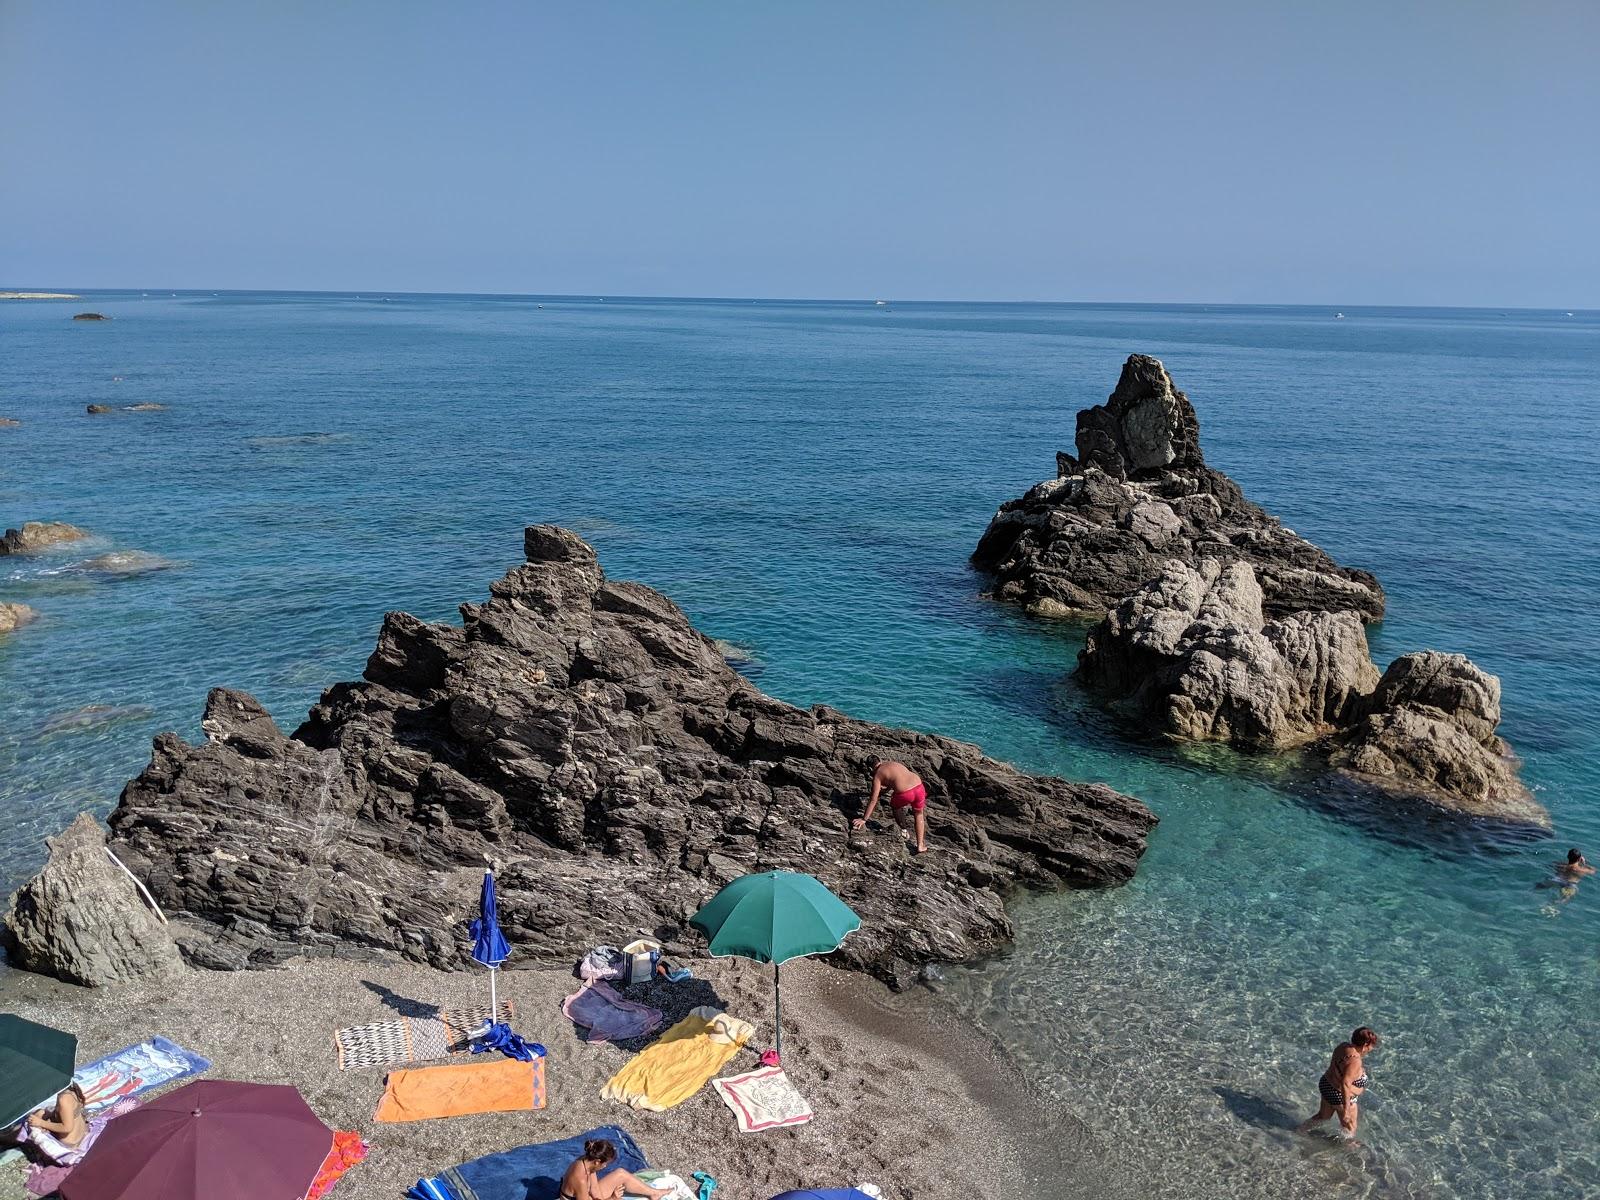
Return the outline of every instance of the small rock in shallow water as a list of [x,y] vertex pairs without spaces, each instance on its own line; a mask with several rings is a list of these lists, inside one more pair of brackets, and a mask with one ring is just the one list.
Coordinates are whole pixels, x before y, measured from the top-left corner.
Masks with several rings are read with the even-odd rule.
[[106,321],[112,318],[97,312],[83,312],[74,315],[72,319],[76,321]]
[[0,428],[13,428],[20,427],[22,423],[16,419],[0,417]]
[[87,413],[93,415],[109,414],[116,410],[110,405],[98,404],[87,404],[86,409]]
[[89,536],[87,532],[75,526],[62,522],[25,522],[21,528],[8,528],[0,539],[0,556],[32,553],[54,544],[85,539]]
[[37,619],[37,612],[25,604],[9,602],[0,602],[0,634],[8,633]]
[[146,412],[165,411],[168,405],[153,402],[146,402],[125,406],[125,411],[132,412]]

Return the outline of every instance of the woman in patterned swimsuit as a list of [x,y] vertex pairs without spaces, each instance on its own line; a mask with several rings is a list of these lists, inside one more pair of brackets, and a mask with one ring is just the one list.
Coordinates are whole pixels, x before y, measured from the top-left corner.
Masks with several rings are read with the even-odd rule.
[[1358,1099],[1369,1085],[1363,1058],[1377,1048],[1380,1042],[1379,1035],[1369,1027],[1362,1026],[1353,1031],[1349,1041],[1340,1044],[1333,1052],[1329,1066],[1318,1082],[1320,1105],[1317,1113],[1300,1126],[1301,1132],[1337,1114],[1345,1136],[1354,1139],[1358,1121]]

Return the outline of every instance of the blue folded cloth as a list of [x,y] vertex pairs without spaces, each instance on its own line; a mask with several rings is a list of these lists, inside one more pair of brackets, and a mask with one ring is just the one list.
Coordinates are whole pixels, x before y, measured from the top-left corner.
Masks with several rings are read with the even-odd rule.
[[413,1200],[558,1200],[560,1180],[572,1163],[583,1154],[587,1140],[607,1139],[617,1148],[617,1158],[601,1177],[620,1167],[634,1173],[647,1169],[648,1164],[632,1137],[618,1126],[605,1126],[559,1141],[526,1146],[476,1159],[417,1183],[407,1194]]
[[540,1044],[527,1042],[504,1022],[491,1024],[484,1033],[474,1039],[471,1049],[474,1054],[499,1051],[509,1057],[522,1061],[532,1061],[534,1057],[545,1057],[546,1049]]

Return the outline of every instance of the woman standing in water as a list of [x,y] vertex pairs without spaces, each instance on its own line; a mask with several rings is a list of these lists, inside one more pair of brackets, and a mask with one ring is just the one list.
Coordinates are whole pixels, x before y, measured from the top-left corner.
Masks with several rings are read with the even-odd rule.
[[1299,1127],[1302,1132],[1336,1114],[1345,1136],[1353,1139],[1357,1129],[1358,1117],[1357,1100],[1369,1084],[1363,1058],[1380,1045],[1379,1035],[1369,1027],[1363,1026],[1354,1030],[1349,1040],[1334,1049],[1328,1068],[1318,1081],[1320,1104],[1318,1112]]

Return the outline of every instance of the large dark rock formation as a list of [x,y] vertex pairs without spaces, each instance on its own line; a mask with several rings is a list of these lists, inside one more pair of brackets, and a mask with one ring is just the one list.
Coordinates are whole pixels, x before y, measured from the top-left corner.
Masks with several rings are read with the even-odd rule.
[[1078,412],[1075,455],[1057,454],[1058,475],[999,508],[972,557],[973,564],[995,576],[990,593],[1040,616],[1098,618],[1175,560],[1194,566],[1204,559],[1249,562],[1261,582],[1266,614],[1275,617],[1298,611],[1354,611],[1367,621],[1382,619],[1384,592],[1370,573],[1341,565],[1246,498],[1234,480],[1203,463],[1196,411],[1157,359],[1131,355],[1107,403]]
[[1265,617],[1262,590],[1249,563],[1205,560],[1197,568],[1171,561],[1160,575],[1127,598],[1090,632],[1079,657],[1079,679],[1152,724],[1159,734],[1178,740],[1223,742],[1246,751],[1279,751],[1304,745],[1384,791],[1420,798],[1457,812],[1547,827],[1550,817],[1520,782],[1510,750],[1495,732],[1500,719],[1500,684],[1462,656],[1427,652],[1402,656],[1381,677],[1370,658],[1364,627],[1354,612],[1299,612],[1272,619]]
[[50,856],[44,869],[12,897],[7,920],[7,951],[16,965],[89,987],[136,979],[164,977],[182,969],[182,961],[171,934],[139,896],[134,883],[106,854],[106,832],[93,817],[81,813],[65,831],[50,840]]
[[[462,606],[462,626],[431,625],[399,612],[388,615],[361,682],[334,685],[291,737],[248,695],[218,689],[208,699],[199,746],[162,733],[148,768],[127,786],[110,821],[115,849],[183,926],[178,939],[193,962],[219,967],[269,962],[284,954],[393,952],[448,968],[466,963],[465,927],[485,864],[496,864],[502,917],[518,961],[570,962],[589,946],[649,932],[670,945],[694,946],[685,921],[722,884],[754,869],[793,868],[819,875],[861,914],[864,927],[837,954],[842,963],[902,984],[925,962],[965,960],[995,951],[1013,932],[1002,902],[1014,888],[1105,887],[1131,877],[1156,818],[1137,801],[1104,787],[1025,775],[958,741],[860,722],[824,706],[802,711],[756,691],[666,597],[641,584],[607,581],[589,545],[563,529],[543,525],[526,531],[526,561],[492,586],[488,602]],[[874,756],[904,759],[925,777],[930,791],[930,852],[913,859],[892,827],[850,834]]]

